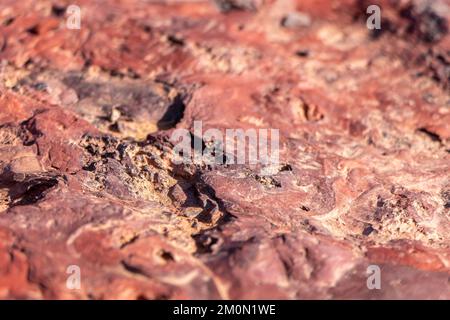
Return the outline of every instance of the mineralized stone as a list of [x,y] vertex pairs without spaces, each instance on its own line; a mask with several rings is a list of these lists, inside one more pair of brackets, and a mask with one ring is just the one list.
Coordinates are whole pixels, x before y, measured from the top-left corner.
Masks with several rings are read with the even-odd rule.
[[[80,29],[68,28],[66,0],[2,0],[0,10],[0,299],[450,299],[450,0],[361,1],[273,0],[168,1],[165,5],[151,1],[131,0],[118,1],[78,0],[82,15]],[[183,129],[206,150],[212,142],[194,135],[194,122],[201,121],[204,129],[279,129],[280,164],[276,165],[181,163],[175,161],[172,133]],[[381,30],[369,30],[366,26],[368,5],[381,7]],[[380,288],[371,286],[370,270],[380,270]],[[79,288],[70,286],[71,270],[79,270]]]

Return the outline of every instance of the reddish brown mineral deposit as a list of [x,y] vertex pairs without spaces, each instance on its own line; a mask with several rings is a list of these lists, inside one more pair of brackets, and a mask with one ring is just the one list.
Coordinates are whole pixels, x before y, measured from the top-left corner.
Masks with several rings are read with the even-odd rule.
[[[208,1],[76,0],[81,10],[81,29],[67,29],[69,0],[1,0],[0,13],[0,299],[352,299],[450,299],[450,0],[224,0]],[[192,129],[195,120],[202,120],[204,128],[274,128],[280,130],[280,165],[269,168],[247,165],[180,165],[173,162],[171,135],[175,129]],[[368,30],[366,8],[373,3],[382,7],[382,29]],[[367,268],[374,264],[381,268],[381,290],[367,288]],[[81,289],[67,287],[69,265],[81,268]]]

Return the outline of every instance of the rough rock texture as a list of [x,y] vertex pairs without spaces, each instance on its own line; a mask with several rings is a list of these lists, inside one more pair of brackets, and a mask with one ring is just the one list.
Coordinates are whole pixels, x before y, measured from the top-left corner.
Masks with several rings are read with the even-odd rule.
[[[209,1],[76,0],[82,11],[81,30],[67,30],[65,9],[72,1],[1,0],[0,11],[0,298],[59,299],[250,299],[427,298],[450,299],[450,1],[268,0],[225,0]],[[202,120],[205,128],[280,128],[281,166],[266,168],[244,165],[227,166],[175,165],[169,138],[174,128],[192,129],[193,120]],[[382,6],[382,30],[366,29],[366,7],[372,3]],[[382,290],[368,290],[366,268],[373,263],[381,267]],[[72,290],[66,287],[68,265],[81,267],[81,290]]]

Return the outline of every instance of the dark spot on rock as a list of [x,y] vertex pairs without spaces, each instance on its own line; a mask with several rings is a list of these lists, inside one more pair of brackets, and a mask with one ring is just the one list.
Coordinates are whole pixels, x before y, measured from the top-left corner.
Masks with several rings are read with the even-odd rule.
[[144,270],[139,267],[133,265],[125,261],[121,261],[121,263],[125,270],[126,270],[131,273],[137,274],[145,276],[147,276],[147,274]]
[[169,35],[167,38],[170,43],[177,46],[184,46],[185,44],[184,39],[181,38],[174,35]]
[[211,253],[212,251],[212,246],[218,242],[218,239],[209,235],[203,233],[199,234],[193,235],[193,240],[194,238],[197,248],[197,253],[202,254],[207,253]]
[[443,190],[441,193],[441,198],[443,199],[444,203],[444,208],[449,209],[450,209],[450,189],[448,190]]
[[[46,193],[51,189],[58,184],[57,178],[38,178],[29,181],[25,184],[27,184],[26,189],[23,193],[17,195],[11,194],[11,197],[17,199],[12,203],[12,207],[13,206],[27,205],[35,203],[41,199],[45,197]],[[21,185],[20,189],[23,187]]]
[[160,256],[166,261],[175,261],[175,260],[171,252],[165,250],[161,250],[159,253]]
[[416,130],[419,132],[421,132],[425,134],[433,141],[437,142],[442,143],[442,141],[441,137],[437,134],[425,128],[420,128]]
[[254,11],[258,9],[259,4],[257,0],[213,0],[213,1],[219,10],[224,13],[235,10],[245,10]]
[[211,223],[212,221],[212,213],[217,209],[217,205],[210,200],[208,199],[205,204],[204,208],[196,217],[197,220],[203,223]]
[[418,10],[414,5],[410,5],[404,9],[400,12],[401,16],[410,21],[407,31],[410,33],[415,33],[421,41],[425,42],[430,43],[436,42],[442,39],[448,32],[448,26],[447,22],[445,18],[440,16],[430,8],[427,8],[421,11]]
[[47,89],[47,84],[43,82],[37,82],[39,83],[35,83],[33,86],[34,89],[41,91],[43,91]]
[[295,52],[296,55],[300,57],[305,58],[309,56],[310,54],[309,50],[305,49],[301,50],[299,50]]
[[2,24],[5,26],[8,26],[12,24],[15,20],[15,18],[14,17],[10,17],[10,18],[5,19]]
[[157,122],[158,129],[163,130],[175,127],[178,122],[183,118],[185,109],[186,107],[182,98],[181,95],[177,95],[172,103],[167,109],[165,113],[161,119]]
[[34,36],[39,35],[39,26],[37,25],[35,26],[34,26],[26,30],[29,34],[34,35]]
[[65,16],[64,15],[66,11],[66,8],[62,6],[53,5],[52,8],[52,15],[59,17]]
[[288,164],[284,164],[280,167],[279,172],[289,171],[290,173],[292,170],[292,166]]
[[368,225],[370,226],[365,227],[362,233],[364,236],[368,236],[369,235],[374,231],[376,230],[371,226],[373,225]]
[[254,177],[256,181],[257,181],[264,186],[268,188],[280,188],[282,187],[281,183],[274,178],[270,176],[265,176],[255,175]]
[[349,132],[351,136],[357,137],[362,136],[364,132],[367,128],[364,124],[357,120],[352,120],[354,121],[350,121],[349,128]]

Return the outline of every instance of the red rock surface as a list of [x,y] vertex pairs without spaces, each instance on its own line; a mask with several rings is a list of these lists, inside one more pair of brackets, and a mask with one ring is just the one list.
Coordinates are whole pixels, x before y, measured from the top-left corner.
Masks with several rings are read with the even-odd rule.
[[[231,0],[206,1],[76,0],[82,11],[81,30],[67,30],[65,9],[71,1],[1,0],[0,11],[0,299],[58,299],[335,299],[356,298],[379,299],[450,299],[450,34],[450,0],[423,1]],[[172,160],[170,136],[173,128],[191,129],[194,120],[202,120],[205,128],[280,128],[281,165],[271,168],[271,175],[261,178],[261,168],[247,165],[224,166],[176,165]],[[375,32],[366,29],[366,7],[372,3],[382,6],[382,30]],[[381,267],[382,290],[368,290],[366,268],[373,263]],[[68,265],[81,267],[81,288],[75,291],[66,287]]]

